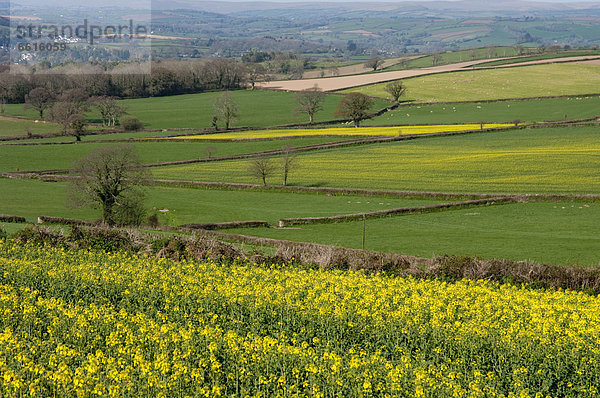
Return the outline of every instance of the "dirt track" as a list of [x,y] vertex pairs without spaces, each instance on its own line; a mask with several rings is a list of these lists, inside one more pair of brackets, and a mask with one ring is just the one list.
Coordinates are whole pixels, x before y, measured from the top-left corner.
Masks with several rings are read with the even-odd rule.
[[[257,83],[257,86],[261,88],[290,91],[299,91],[311,88],[316,85],[324,91],[334,91],[359,86],[425,75],[469,69],[485,69],[476,67],[477,64],[505,59],[506,58],[495,58],[492,59],[464,62],[447,65],[416,69],[357,75],[314,79],[294,80],[276,81]],[[600,60],[600,56],[582,56],[578,57],[568,57],[524,62],[493,67],[498,68],[564,62]]]

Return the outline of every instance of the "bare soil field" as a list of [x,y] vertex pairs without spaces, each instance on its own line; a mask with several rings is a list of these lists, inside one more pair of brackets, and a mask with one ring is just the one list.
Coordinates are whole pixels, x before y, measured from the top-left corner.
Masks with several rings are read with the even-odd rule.
[[[426,75],[470,69],[484,69],[475,67],[477,64],[505,59],[505,58],[490,59],[464,62],[446,65],[408,70],[394,71],[368,74],[322,78],[314,78],[298,80],[289,80],[256,83],[259,88],[290,91],[299,91],[312,88],[315,85],[324,91],[335,91],[353,87]],[[501,68],[552,63],[559,62],[596,61],[600,60],[599,56],[579,56],[573,57],[557,58],[525,62],[496,66],[492,68]],[[351,67],[362,67],[362,65],[355,65]]]
[[488,32],[491,30],[487,29],[476,29],[474,30],[455,31],[453,32],[443,33],[434,35],[431,37],[443,38],[447,38],[455,36],[459,36],[473,33],[484,32]]

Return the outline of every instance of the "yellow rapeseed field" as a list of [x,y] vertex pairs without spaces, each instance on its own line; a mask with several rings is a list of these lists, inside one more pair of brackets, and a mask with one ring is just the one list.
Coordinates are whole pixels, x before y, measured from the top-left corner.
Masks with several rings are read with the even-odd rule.
[[22,245],[0,241],[0,396],[69,397],[109,396],[114,397],[222,397],[596,397],[600,383],[600,298],[576,292],[534,290],[524,287],[480,281],[446,282],[336,271],[325,271],[234,261],[177,262],[134,255]]
[[[271,138],[306,136],[325,136],[329,135],[340,136],[392,136],[435,133],[476,130],[481,128],[481,124],[451,124],[447,125],[431,125],[409,126],[379,127],[361,127],[357,128],[353,127],[333,128],[297,129],[285,129],[263,130],[246,131],[210,134],[173,137],[179,139],[248,139]],[[484,124],[483,128],[509,127],[509,124]]]

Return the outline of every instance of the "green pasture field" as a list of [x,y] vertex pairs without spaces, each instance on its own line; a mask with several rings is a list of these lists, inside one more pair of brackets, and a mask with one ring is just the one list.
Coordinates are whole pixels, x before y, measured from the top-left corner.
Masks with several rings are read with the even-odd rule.
[[209,146],[214,148],[213,157],[227,156],[268,150],[281,149],[287,145],[294,146],[300,146],[347,140],[349,137],[307,137],[302,138],[255,141],[231,142],[204,142],[200,140],[195,140],[176,142],[170,141],[160,142],[154,141],[126,143],[84,143],[64,145],[32,145],[28,146],[20,145],[0,145],[0,171],[10,172],[23,171],[69,169],[74,161],[103,146],[133,145],[142,163],[150,163],[180,160],[188,160],[208,157],[206,150]]
[[534,100],[523,100],[482,103],[461,103],[418,105],[405,105],[375,118],[363,121],[360,125],[367,126],[413,124],[460,123],[476,123],[481,122],[490,123],[509,123],[517,120],[531,122],[536,122],[581,119],[600,116],[600,96],[591,96],[589,97],[550,98]]
[[[130,116],[134,116],[144,123],[144,127],[150,129],[189,128],[203,129],[212,127],[211,123],[216,99],[224,93],[221,92],[206,93],[122,100],[121,104],[125,106]],[[296,112],[297,105],[295,93],[261,90],[240,90],[230,92],[239,109],[239,117],[231,123],[232,127],[238,126],[251,127],[265,127],[296,123],[308,123],[308,118],[306,114]],[[341,97],[337,95],[328,95],[323,103],[323,110],[315,115],[315,122],[337,119],[334,114]],[[36,117],[35,111],[25,110],[22,104],[11,104],[6,107],[6,115],[22,116],[32,118]],[[376,99],[373,110],[380,109],[390,104],[386,101]],[[94,112],[90,112],[86,115],[89,120],[97,121],[99,117]],[[220,127],[224,127],[224,123],[220,122]]]
[[500,60],[481,63],[476,65],[479,67],[490,67],[504,65],[508,65],[516,63],[551,59],[560,58],[581,56],[585,56],[600,55],[600,53],[596,50],[574,50],[570,51],[566,51],[558,53],[550,53],[517,58],[513,59]]
[[[213,103],[223,93],[205,93],[199,94],[152,98],[124,100],[123,104],[129,109],[129,113],[144,122],[146,128],[210,128],[213,112]],[[294,111],[297,107],[295,93],[260,90],[242,90],[230,92],[239,107],[239,117],[231,126],[262,127],[295,123],[308,123],[308,115]],[[341,98],[335,95],[328,95],[323,103],[324,110],[315,115],[315,122],[336,119],[334,113]],[[373,109],[380,109],[388,104],[384,101],[377,101]],[[219,127],[223,127],[222,121]]]
[[62,128],[58,125],[53,123],[36,122],[32,120],[27,120],[4,117],[0,116],[0,137],[10,137],[23,136],[27,135],[28,131],[34,134],[59,134]]
[[[443,65],[470,61],[484,59],[503,57],[513,57],[518,55],[518,54],[515,48],[508,46],[500,46],[498,47],[469,49],[449,52],[440,53],[438,61],[436,65]],[[429,67],[433,66],[433,55],[425,55],[425,56],[408,61],[402,64],[399,64],[383,69],[383,71],[387,71],[411,69]],[[535,49],[527,49],[526,47],[525,51],[532,51]]]
[[[166,131],[161,130],[157,131],[124,132],[118,131],[113,133],[101,134],[89,134],[81,137],[81,141],[85,143],[89,141],[127,140],[161,137],[173,135],[189,134],[195,131],[191,130],[174,130]],[[29,143],[33,142],[38,143],[45,142],[55,143],[70,142],[74,142],[75,138],[71,136],[56,136],[58,137],[21,140],[19,140],[19,143]]]
[[[173,226],[190,223],[202,223],[255,220],[267,221],[275,224],[280,218],[320,216],[330,216],[338,214],[366,212],[391,208],[417,206],[437,203],[441,201],[422,199],[403,199],[354,196],[329,196],[311,193],[291,193],[241,190],[219,190],[196,188],[185,188],[158,186],[149,186],[145,188],[147,195],[146,207],[157,214],[161,223]],[[99,218],[101,211],[89,208],[73,209],[67,206],[67,183],[61,182],[51,183],[28,179],[0,179],[0,191],[2,195],[0,206],[0,214],[10,214],[24,217],[30,222],[35,222],[40,215],[92,220]],[[158,212],[167,208],[169,212]]]
[[[478,70],[453,72],[417,77],[403,80],[406,86],[406,94],[402,100],[421,102],[447,102],[539,97],[565,95],[594,94],[600,91],[600,66],[583,64],[565,63],[563,64],[553,64],[526,66],[510,68]],[[388,83],[380,83],[345,90],[341,92],[360,92],[364,94],[385,98],[389,95],[383,90]]]
[[[502,258],[532,261],[549,264],[598,266],[600,262],[600,239],[597,221],[600,217],[600,204],[596,203],[575,201],[571,202],[544,202],[496,205],[423,214],[417,214],[366,220],[366,249],[427,257],[435,255],[465,255],[486,258]],[[298,241],[303,241],[357,248],[362,248],[362,221],[331,224],[304,225],[286,229],[235,229],[227,232]]]
[[[600,179],[597,174],[600,167],[600,129],[596,126],[579,127],[547,128],[524,129],[446,137],[433,137],[401,142],[368,145],[319,151],[300,155],[288,181],[292,184],[307,186],[328,186],[332,187],[449,192],[554,193],[600,193]],[[153,169],[153,174],[158,178],[187,180],[259,183],[258,179],[251,177],[247,171],[249,161],[228,161],[212,163],[162,167]],[[274,176],[267,183],[278,184],[280,176]]]

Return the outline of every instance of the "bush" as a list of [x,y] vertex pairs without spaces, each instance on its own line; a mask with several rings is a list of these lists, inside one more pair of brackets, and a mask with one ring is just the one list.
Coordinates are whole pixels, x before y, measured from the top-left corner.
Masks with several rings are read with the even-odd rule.
[[134,117],[125,117],[121,119],[120,123],[124,131],[138,131],[143,129],[144,125],[140,120]]
[[141,192],[138,192],[138,196],[129,196],[122,198],[121,203],[114,208],[114,220],[117,226],[141,226],[146,220],[147,216],[147,212],[143,204],[144,197]]
[[84,229],[74,226],[71,231],[70,235],[66,239],[78,248],[88,248],[101,250],[110,252],[123,251],[135,251],[136,245],[126,233],[115,229],[105,228],[88,228]]
[[0,240],[6,240],[7,238],[7,234],[6,232],[0,224]]

